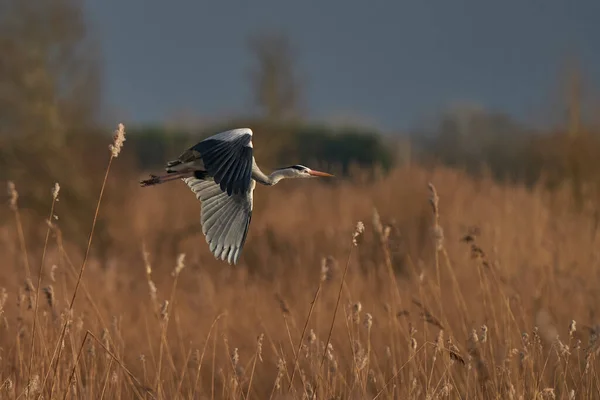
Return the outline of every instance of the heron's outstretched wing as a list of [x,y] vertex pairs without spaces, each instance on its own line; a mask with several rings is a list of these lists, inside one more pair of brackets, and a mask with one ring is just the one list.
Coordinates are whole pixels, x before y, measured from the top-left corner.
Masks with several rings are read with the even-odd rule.
[[201,218],[202,230],[211,251],[217,259],[226,260],[230,264],[236,264],[241,254],[247,235],[251,219],[253,206],[253,191],[256,184],[252,180],[248,192],[240,194],[227,195],[213,180],[202,180],[193,178],[182,179],[196,195],[201,202]]
[[226,192],[230,195],[235,194],[243,194],[248,191],[250,185],[253,161],[252,132],[249,128],[241,128],[227,131],[214,135],[202,141],[189,149],[186,153],[191,154],[198,154],[202,159],[203,165],[209,175],[213,177],[215,182],[220,185],[221,190]]

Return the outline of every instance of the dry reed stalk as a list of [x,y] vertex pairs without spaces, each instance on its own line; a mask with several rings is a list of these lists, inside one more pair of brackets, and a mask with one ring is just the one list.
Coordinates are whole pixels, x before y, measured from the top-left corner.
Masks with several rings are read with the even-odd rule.
[[[194,389],[192,394],[192,398],[195,398],[198,382],[200,378],[201,369],[207,345],[211,335],[213,329],[224,314],[219,314],[213,321],[209,329],[208,335],[204,344],[202,352],[200,357],[198,361],[198,368],[196,374],[194,385]],[[214,358],[213,360],[213,372],[214,370]],[[213,388],[213,395],[214,393],[214,386]]]
[[30,350],[30,357],[28,369],[28,383],[31,378],[31,373],[34,357],[34,347],[38,314],[39,298],[41,282],[42,282],[43,270],[46,254],[47,246],[52,226],[52,217],[53,219],[55,205],[58,199],[60,188],[59,184],[56,182],[52,190],[52,200],[50,212],[48,219],[48,225],[45,237],[40,266],[38,272],[38,279],[36,288],[35,303]]
[[[119,156],[122,147],[125,140],[125,132],[123,124],[119,124],[118,128],[115,132],[114,137],[114,143],[108,146],[111,153],[102,184],[92,224],[84,257],[75,286],[71,300],[69,304],[69,310],[70,312],[73,308],[76,297],[88,259],[90,251],[101,202],[113,159]],[[61,344],[67,329],[67,323],[65,322],[56,345],[50,364],[51,366],[56,355],[56,362],[53,371],[53,376],[50,396],[52,396],[56,374],[58,369],[62,348]],[[41,387],[44,388],[50,372],[50,368],[45,376]],[[40,392],[38,399],[42,396]]]
[[[301,348],[311,316],[315,307],[320,292],[322,288],[323,283],[328,275],[322,271],[317,289],[314,294],[306,320],[303,328],[298,346],[294,358],[293,369],[290,380],[290,384],[288,388],[288,393],[291,392],[292,387],[295,375],[297,368],[298,356],[300,353]],[[304,382],[302,382],[302,383],[304,387]]]
[[31,275],[29,261],[25,239],[23,229],[22,222],[18,205],[18,199],[19,195],[14,183],[12,181],[8,181],[7,187],[8,185],[9,205],[10,208],[13,212],[15,217],[17,232],[18,237],[26,273],[26,278],[30,279]]
[[[75,377],[75,373],[79,362],[87,339],[90,337],[97,342],[111,359],[111,363],[116,362],[121,368],[138,387],[133,387],[138,398],[143,398],[139,392],[134,389],[140,388],[148,395],[154,398],[154,396],[150,390],[143,385],[139,381],[113,353],[106,347],[104,343],[88,330],[85,334],[78,351],[77,356],[67,383],[67,389],[65,392],[63,399],[66,400],[69,393],[70,384]],[[107,369],[107,375],[110,370],[110,365]]]
[[215,363],[217,347],[217,332],[216,330],[218,326],[219,325],[215,325],[215,333],[213,336],[213,348],[211,370],[211,400],[214,400],[215,390]]
[[434,254],[435,258],[435,267],[437,282],[437,286],[439,299],[440,313],[443,314],[443,309],[441,289],[441,280],[439,264],[439,252],[443,249],[444,235],[443,230],[439,223],[440,216],[439,215],[439,198],[435,186],[430,182],[428,186],[430,193],[430,204],[432,208],[434,219],[432,228],[433,232],[435,248]]
[[[169,318],[169,314],[172,310],[174,305],[175,295],[179,275],[185,266],[185,254],[183,253],[178,255],[176,266],[171,274],[174,278],[170,297],[170,301],[166,301],[161,311],[161,330],[160,335],[159,356],[157,378],[157,392],[162,392],[160,387],[162,367],[163,347],[164,343],[166,340]],[[169,303],[172,306],[169,308]]]
[[340,301],[342,292],[344,287],[345,280],[349,267],[352,253],[352,249],[358,245],[357,239],[364,233],[364,225],[360,220],[357,224],[352,236],[352,242],[353,246],[351,246],[349,251],[347,260],[341,280],[340,289],[339,289],[333,316],[329,331],[327,340],[325,344],[325,349],[320,364],[320,368],[322,368],[326,357],[328,347],[330,343],[331,338]]
[[249,380],[248,387],[246,394],[246,399],[250,399],[250,392],[252,387],[252,383],[254,375],[256,364],[257,359],[261,361],[262,362],[263,361],[262,356],[262,350],[263,346],[264,334],[261,334],[257,339],[257,346],[256,350],[252,364],[252,368],[251,373]]
[[188,368],[188,364],[191,356],[192,351],[191,347],[187,353],[182,365],[181,372],[178,374],[180,377],[177,383],[175,391],[176,395],[180,395],[184,379],[186,377]]
[[416,356],[421,350],[422,349],[426,347],[427,343],[424,343],[419,347],[399,369],[395,372],[393,376],[388,379],[385,384],[379,392],[374,396],[372,400],[375,400],[381,396],[386,389],[391,383],[394,380],[398,377],[403,370],[405,366],[407,366]]
[[[378,236],[380,244],[384,254],[384,258],[389,280],[393,284],[390,290],[390,299],[391,297],[390,311],[392,315],[397,315],[397,306],[401,306],[402,302],[402,299],[394,271],[389,250],[389,243],[390,227],[383,228],[379,212],[374,206],[373,211],[372,220],[374,229]],[[395,343],[399,340],[399,336],[395,335],[396,329],[393,329],[397,326],[395,318],[390,318],[390,330],[389,328],[392,350],[393,363],[396,364],[396,348]],[[398,333],[405,334],[400,324],[400,329]]]

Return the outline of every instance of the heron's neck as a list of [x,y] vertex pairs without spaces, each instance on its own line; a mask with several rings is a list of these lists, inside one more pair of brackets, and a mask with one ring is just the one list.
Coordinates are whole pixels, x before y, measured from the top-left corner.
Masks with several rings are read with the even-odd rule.
[[283,179],[292,177],[293,172],[288,169],[281,169],[273,171],[271,174],[267,175],[263,173],[260,169],[256,167],[253,172],[253,178],[258,182],[264,185],[271,186],[276,184]]

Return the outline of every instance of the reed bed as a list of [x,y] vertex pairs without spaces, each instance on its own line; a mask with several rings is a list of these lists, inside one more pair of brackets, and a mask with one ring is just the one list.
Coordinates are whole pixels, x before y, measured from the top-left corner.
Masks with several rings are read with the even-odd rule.
[[[73,245],[60,229],[61,220],[69,218],[69,210],[60,208],[60,185],[48,186],[48,219],[40,218],[20,208],[18,190],[28,182],[11,182],[4,213],[12,217],[0,228],[0,251],[4,265],[0,273],[0,397],[8,399],[109,399],[573,399],[600,398],[598,363],[600,325],[597,316],[600,243],[593,202],[576,211],[568,186],[549,193],[544,188],[501,185],[486,177],[475,180],[454,169],[404,166],[373,182],[360,175],[328,185],[317,181],[285,182],[271,189],[257,188],[254,214],[248,241],[240,265],[232,267],[214,260],[197,228],[200,206],[182,182],[143,190],[134,182],[109,172],[123,146],[124,132],[120,126],[107,158],[108,164],[85,252]],[[99,215],[104,217],[116,242],[101,262],[94,255],[94,230]],[[125,201],[110,202],[109,190],[126,192]],[[25,234],[37,228],[45,240]]]

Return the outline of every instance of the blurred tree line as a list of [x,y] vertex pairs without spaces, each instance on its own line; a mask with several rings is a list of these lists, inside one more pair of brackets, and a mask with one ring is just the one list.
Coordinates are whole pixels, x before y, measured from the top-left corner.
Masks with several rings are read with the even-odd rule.
[[486,172],[500,182],[525,184],[530,187],[541,183],[547,190],[554,190],[566,185],[570,187],[575,201],[575,208],[581,210],[587,202],[597,202],[600,198],[600,131],[583,111],[590,104],[585,104],[581,91],[580,74],[579,70],[572,70],[568,76],[566,93],[561,117],[554,128],[535,129],[517,121],[506,114],[472,106],[455,107],[447,110],[431,121],[429,126],[412,133],[413,156],[422,164],[442,164],[461,169],[477,178]]
[[[135,183],[140,171],[164,167],[163,163],[203,137],[222,130],[245,126],[255,130],[256,158],[268,169],[300,163],[348,175],[356,165],[366,170],[388,171],[396,165],[408,162],[445,164],[478,175],[486,169],[498,180],[533,185],[541,180],[551,190],[567,183],[571,186],[580,206],[590,199],[598,199],[598,178],[600,174],[600,142],[597,135],[579,120],[577,101],[570,101],[569,128],[550,132],[535,131],[503,114],[476,108],[451,109],[439,116],[429,128],[412,134],[385,136],[374,130],[350,126],[337,128],[324,124],[307,124],[304,114],[303,90],[307,87],[297,70],[297,53],[284,33],[268,32],[252,36],[248,43],[251,64],[248,75],[253,95],[254,116],[237,118],[191,129],[163,125],[134,127],[125,121],[127,132],[126,149],[115,167],[119,173],[112,174],[106,193],[107,201],[120,201],[127,195],[122,183],[124,179]],[[102,111],[102,53],[91,26],[84,13],[83,0],[0,0],[0,181],[14,181],[20,194],[20,206],[36,219],[47,218],[51,199],[50,190],[55,181],[62,186],[59,210],[69,214],[58,223],[67,239],[77,245],[85,246],[108,155],[107,146],[117,120],[107,128],[98,121]],[[97,256],[105,256],[112,240],[102,212],[96,231],[94,246]],[[29,224],[32,235],[44,236],[43,226]],[[6,224],[11,216],[5,207],[0,210],[0,224]]]

